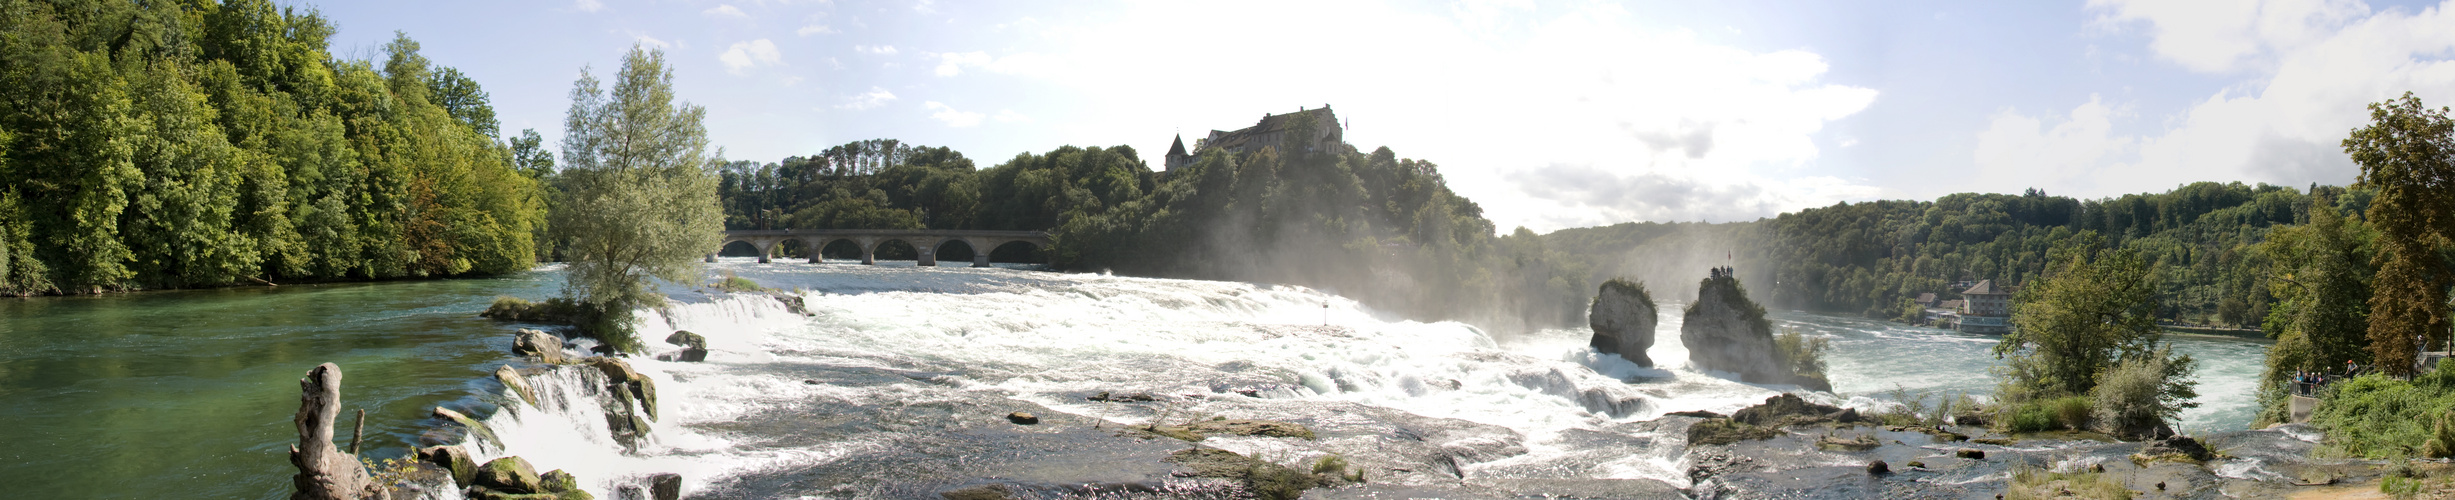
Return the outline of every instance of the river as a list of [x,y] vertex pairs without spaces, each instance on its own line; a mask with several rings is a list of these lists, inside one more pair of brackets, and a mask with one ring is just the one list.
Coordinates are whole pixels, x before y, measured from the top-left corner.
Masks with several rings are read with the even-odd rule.
[[[368,455],[399,457],[435,422],[424,416],[438,404],[486,415],[510,446],[484,455],[520,454],[544,469],[571,469],[601,498],[651,472],[682,472],[691,491],[729,496],[769,496],[889,486],[842,472],[1015,451],[1015,446],[966,442],[915,444],[927,420],[1020,406],[1092,422],[1139,423],[1175,413],[1314,421],[1327,447],[1372,445],[1332,437],[1373,426],[1450,429],[1460,440],[1513,450],[1453,466],[1482,478],[1579,476],[1653,479],[1684,487],[1684,459],[1672,446],[1585,445],[1599,432],[1636,444],[1654,438],[1641,423],[1676,410],[1731,411],[1782,389],[1739,383],[1685,369],[1675,305],[1666,308],[1653,356],[1667,366],[1646,369],[1586,349],[1583,329],[1501,334],[1449,322],[1423,323],[1382,315],[1348,300],[1296,287],[985,269],[726,261],[713,266],[778,288],[802,290],[811,316],[794,315],[769,297],[673,290],[678,306],[642,316],[650,342],[677,328],[706,334],[714,352],[704,364],[634,359],[640,371],[659,378],[665,412],[649,443],[630,453],[585,431],[603,417],[583,412],[495,411],[507,398],[488,374],[506,361],[512,327],[474,317],[497,294],[542,298],[557,291],[561,274],[550,269],[501,279],[345,284],[0,300],[0,443],[0,483],[23,498],[279,498],[287,496],[298,377],[318,362],[343,366],[345,405],[368,409]],[[1895,388],[1932,394],[1991,392],[1992,338],[1836,316],[1775,313],[1776,325],[1832,338],[1830,402],[1873,409]],[[2222,337],[2175,337],[2177,348],[2200,359],[2201,407],[2183,413],[2184,429],[2235,429],[2247,424],[2263,344]],[[1293,461],[1326,452],[1250,438],[1205,443]],[[1120,405],[1085,401],[1094,392],[1160,394],[1163,405]],[[912,472],[910,482],[967,471]]]

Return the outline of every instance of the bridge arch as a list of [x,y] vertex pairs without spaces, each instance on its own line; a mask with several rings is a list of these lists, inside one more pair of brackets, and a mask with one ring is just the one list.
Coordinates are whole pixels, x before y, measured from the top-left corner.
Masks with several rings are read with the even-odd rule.
[[[937,252],[951,248],[946,243],[960,242],[973,253],[974,267],[988,267],[992,254],[1013,243],[1020,242],[1027,244],[1026,250],[1048,254],[1054,242],[1044,231],[965,230],[870,230],[828,229],[824,230],[743,230],[727,231],[722,246],[739,242],[749,244],[762,255],[760,262],[765,262],[789,240],[808,250],[810,263],[822,262],[828,248],[845,241],[858,250],[864,264],[875,264],[877,250],[885,243],[892,241],[910,245],[917,255],[918,265],[937,266]],[[713,261],[715,254],[711,253],[708,260]]]

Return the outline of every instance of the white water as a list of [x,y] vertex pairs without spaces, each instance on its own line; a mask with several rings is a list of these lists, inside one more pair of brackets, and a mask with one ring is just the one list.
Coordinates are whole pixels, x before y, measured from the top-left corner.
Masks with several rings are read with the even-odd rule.
[[[800,289],[812,317],[801,317],[766,295],[693,296],[663,313],[642,313],[641,337],[659,350],[675,349],[656,341],[677,329],[705,335],[712,351],[704,364],[630,358],[635,369],[657,380],[662,417],[639,450],[629,453],[607,436],[603,412],[583,396],[596,382],[570,369],[529,379],[547,401],[545,409],[521,407],[487,419],[509,450],[480,449],[481,460],[517,454],[542,470],[567,469],[599,498],[614,498],[618,485],[644,484],[647,474],[670,472],[685,476],[685,494],[743,473],[815,467],[891,443],[891,436],[856,436],[809,445],[785,445],[783,438],[722,430],[728,422],[797,402],[821,400],[858,404],[915,399],[946,391],[983,392],[1120,424],[1148,422],[1152,417],[1081,400],[1083,392],[1115,391],[1273,402],[1341,401],[1504,427],[1518,432],[1528,453],[1465,466],[1466,473],[1510,474],[1584,452],[1562,438],[1571,430],[1628,433],[1626,424],[1685,410],[1731,412],[1793,387],[1746,384],[1686,368],[1676,304],[1665,304],[1651,356],[1663,367],[1650,369],[1592,351],[1581,328],[1500,337],[1457,322],[1424,323],[1385,317],[1348,300],[1297,287],[986,269],[748,263],[731,260],[714,266],[776,288]],[[1678,436],[1645,436],[1667,442],[1577,472],[1592,478],[1646,478],[1685,488],[1687,462]],[[945,373],[935,380],[861,388],[803,384],[796,366],[859,367]],[[1848,399],[1817,393],[1811,399],[1865,409],[1884,404],[1863,394],[1890,384],[1842,380],[1873,361],[1835,361],[1834,373]],[[1270,452],[1285,460],[1308,458],[1261,438],[1213,439],[1204,443],[1245,453]],[[1236,388],[1255,390],[1261,401],[1234,394]],[[1983,379],[1983,372],[1949,375]]]

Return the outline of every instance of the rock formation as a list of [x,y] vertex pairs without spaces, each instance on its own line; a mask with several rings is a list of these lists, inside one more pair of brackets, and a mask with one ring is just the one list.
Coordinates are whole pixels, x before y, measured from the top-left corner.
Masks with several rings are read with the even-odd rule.
[[605,388],[613,397],[603,402],[609,427],[615,439],[627,447],[634,446],[650,429],[649,423],[657,419],[657,399],[654,380],[638,372],[622,360],[608,357],[590,357],[582,361],[602,372],[608,380]]
[[1738,374],[1744,381],[1758,383],[1790,383],[1793,375],[1775,347],[1770,324],[1762,307],[1748,298],[1742,284],[1725,268],[1716,268],[1710,276],[1701,282],[1696,301],[1689,304],[1684,313],[1680,338],[1689,351],[1691,366],[1701,370],[1715,370]]
[[1657,320],[1657,308],[1643,284],[1622,279],[1612,279],[1602,285],[1590,307],[1589,319],[1593,334],[1590,344],[1600,352],[1619,355],[1631,362],[1649,368],[1655,365],[1646,351],[1653,345]]
[[658,357],[662,360],[689,362],[699,362],[704,361],[708,352],[705,338],[698,334],[687,331],[677,331],[665,339],[666,343],[684,348],[678,353]]
[[302,390],[301,407],[293,419],[301,442],[290,449],[290,461],[300,471],[292,478],[296,489],[291,498],[295,500],[324,500],[389,498],[387,490],[374,480],[355,456],[340,451],[332,441],[334,434],[333,424],[340,410],[339,392],[342,375],[337,365],[325,363],[312,368],[299,382]]
[[516,332],[513,354],[527,356],[540,363],[559,364],[569,362],[563,351],[564,345],[562,339],[550,333],[531,329],[521,329]]

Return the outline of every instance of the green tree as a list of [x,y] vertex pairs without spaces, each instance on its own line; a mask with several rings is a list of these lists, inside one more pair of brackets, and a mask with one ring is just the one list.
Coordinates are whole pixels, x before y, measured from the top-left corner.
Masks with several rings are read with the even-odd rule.
[[2449,118],[2447,108],[2429,109],[2409,91],[2400,98],[2369,105],[2372,123],[2353,130],[2341,145],[2360,167],[2359,184],[2375,191],[2367,217],[2380,236],[2375,261],[2380,264],[2371,298],[2368,334],[2374,364],[2391,375],[2410,376],[2415,371],[2418,352],[2448,333],[2448,265],[2440,253],[2455,236],[2455,121]]
[[[652,279],[692,283],[703,273],[697,258],[715,248],[721,240],[723,219],[717,195],[716,168],[721,162],[710,155],[700,107],[674,101],[671,72],[662,52],[635,45],[626,57],[609,94],[585,68],[574,86],[563,145],[565,198],[553,214],[551,227],[570,244],[565,294],[611,318],[626,317],[632,309],[660,305],[664,299],[651,286]],[[644,348],[620,321],[599,321],[600,334],[617,347],[634,353]]]
[[2275,275],[2270,281],[2277,303],[2266,318],[2262,329],[2277,342],[2267,352],[2262,380],[2263,417],[2280,422],[2284,414],[2285,384],[2295,371],[2325,371],[2344,366],[2346,362],[2370,360],[2367,341],[2369,284],[2375,271],[2368,266],[2372,235],[2362,220],[2343,217],[2328,199],[2316,198],[2308,224],[2272,230],[2261,251],[2270,257]]
[[[2073,243],[2059,250],[2061,264],[2016,294],[2011,323],[2013,328],[1993,350],[1998,358],[2009,358],[2006,368],[2014,385],[2044,396],[2073,396],[2089,394],[2101,374],[2123,360],[2159,356],[2162,330],[2156,325],[2157,297],[2147,264],[2135,251],[2108,249],[2095,233],[2084,232]],[[2188,368],[2188,356],[2179,361]]]

